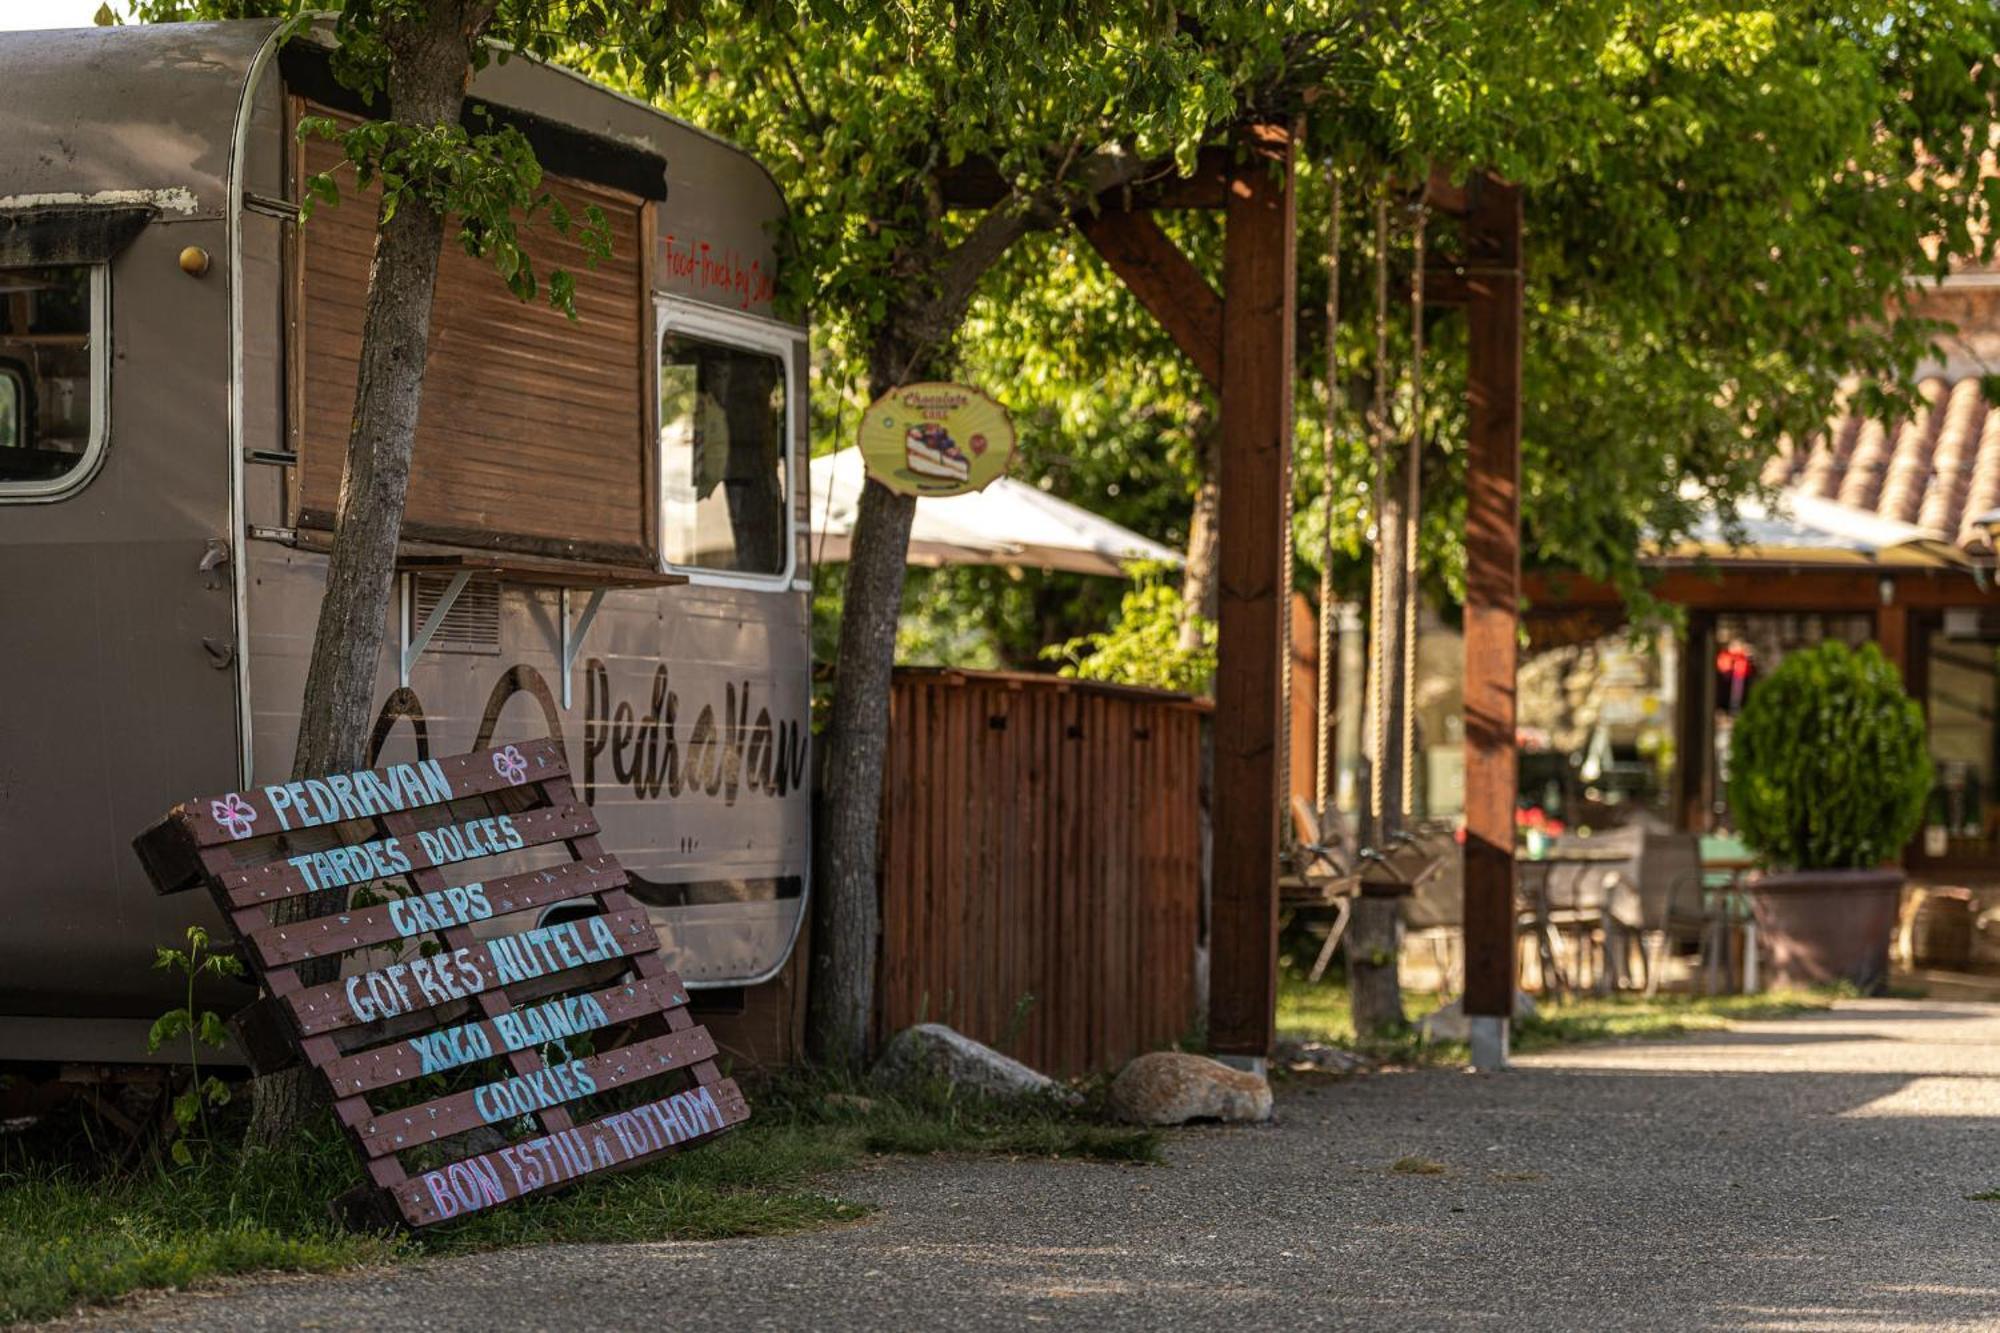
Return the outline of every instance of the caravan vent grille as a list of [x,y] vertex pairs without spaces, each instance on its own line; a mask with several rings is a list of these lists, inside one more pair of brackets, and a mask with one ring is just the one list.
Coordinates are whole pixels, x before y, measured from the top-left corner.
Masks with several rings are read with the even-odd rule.
[[[500,589],[497,579],[474,578],[467,582],[427,646],[427,651],[438,651],[497,655],[500,651]],[[428,619],[450,586],[450,576],[418,575],[415,579],[411,632],[416,633]]]

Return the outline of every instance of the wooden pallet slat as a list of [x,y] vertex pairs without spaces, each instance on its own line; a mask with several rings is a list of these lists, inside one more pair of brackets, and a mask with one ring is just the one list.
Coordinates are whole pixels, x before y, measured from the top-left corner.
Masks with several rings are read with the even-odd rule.
[[536,1075],[514,1075],[404,1109],[380,1115],[358,1128],[366,1148],[376,1157],[482,1126],[512,1120],[714,1057],[716,1047],[705,1028],[695,1028],[615,1048],[608,1052],[547,1067]]
[[338,828],[346,824],[527,785],[567,773],[567,764],[557,741],[545,739],[439,759],[428,759],[347,774],[266,785],[185,803],[169,813],[168,820],[180,824],[200,847],[210,846],[310,828]]
[[321,1068],[336,1095],[360,1094],[433,1073],[443,1073],[483,1058],[554,1037],[585,1034],[630,1021],[686,1003],[687,995],[669,979],[639,979],[601,990],[519,1005],[502,1018],[474,1020],[340,1058]]
[[594,815],[579,802],[513,814],[499,814],[423,831],[412,839],[386,838],[324,851],[301,851],[283,860],[225,871],[218,877],[233,906],[254,906],[329,888],[350,887],[360,883],[458,863],[508,851],[538,847],[599,831]]
[[642,908],[563,922],[461,946],[453,951],[428,956],[417,954],[337,981],[303,989],[285,998],[302,1035],[318,1035],[498,991],[511,984],[657,948],[653,925]]
[[605,1118],[429,1170],[390,1191],[406,1220],[413,1226],[428,1225],[564,1185],[597,1171],[623,1169],[708,1138],[747,1119],[750,1110],[732,1079],[712,1087],[700,1086]]
[[252,933],[246,941],[266,967],[287,965],[443,931],[451,926],[472,925],[624,886],[627,877],[613,858],[600,857],[588,862],[573,862],[514,874],[497,880],[442,887],[370,907],[264,927]]
[[[749,1117],[741,1091],[715,1067],[715,1041],[687,1012],[687,990],[659,957],[657,932],[647,912],[626,894],[627,874],[599,844],[596,818],[573,790],[559,740],[550,737],[439,759],[259,787],[180,804],[134,843],[160,893],[208,888],[268,998],[258,1001],[260,1065],[280,1064],[287,1044],[317,1070],[334,1099],[333,1111],[372,1183],[335,1201],[336,1213],[431,1225],[609,1170],[623,1170],[712,1137]],[[302,920],[272,921],[273,911],[314,893],[335,895],[341,909]],[[474,1129],[514,1136],[506,1146],[472,1152]],[[355,908],[345,898],[366,884],[379,899]],[[409,1086],[442,1076],[445,1088]]]

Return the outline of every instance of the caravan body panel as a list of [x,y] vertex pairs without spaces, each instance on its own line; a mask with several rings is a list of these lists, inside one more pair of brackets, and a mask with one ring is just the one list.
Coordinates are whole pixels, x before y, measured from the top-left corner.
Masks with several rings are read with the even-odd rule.
[[[106,265],[106,446],[88,483],[47,502],[0,503],[0,624],[6,625],[9,704],[0,707],[0,893],[17,922],[0,951],[0,1058],[141,1058],[128,1043],[65,1044],[56,1017],[148,1020],[170,1001],[171,981],[151,969],[152,951],[210,912],[205,903],[154,897],[128,847],[133,835],[186,795],[288,773],[324,570],[323,537],[291,527],[294,469],[282,461],[297,427],[292,357],[299,237],[279,210],[244,208],[237,192],[283,202],[295,189],[289,89],[266,24],[242,22],[0,37],[0,104],[19,131],[0,147],[0,176],[11,196],[151,200],[152,218]],[[741,151],[570,74],[518,59],[482,72],[471,97],[657,155],[668,165],[645,266],[660,309],[710,310],[783,351],[788,374],[792,562],[782,577],[608,589],[579,639],[594,588],[473,579],[471,601],[403,676],[400,651],[432,580],[400,575],[377,693],[385,759],[558,733],[675,964],[694,985],[754,984],[785,963],[803,914],[809,855],[804,328],[774,319],[774,229],[785,207],[769,176]],[[184,274],[176,256],[192,244],[215,258],[207,276]],[[634,312],[653,346],[655,311]],[[564,646],[576,648],[564,701]]]

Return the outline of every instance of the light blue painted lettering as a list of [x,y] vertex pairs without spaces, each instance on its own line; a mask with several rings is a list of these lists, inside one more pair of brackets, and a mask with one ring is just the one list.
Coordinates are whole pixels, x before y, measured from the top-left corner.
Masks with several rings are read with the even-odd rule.
[[601,916],[591,916],[587,920],[596,951],[595,958],[600,959],[618,955],[620,951],[614,934]]
[[340,822],[342,818],[341,811],[326,783],[318,779],[305,779],[303,786],[311,800],[317,824],[331,824]]
[[440,764],[435,760],[425,760],[420,762],[419,767],[428,786],[430,802],[447,802],[454,798],[451,785],[444,775]]
[[353,779],[347,775],[330,775],[326,780],[326,784],[332,793],[344,817],[350,819],[366,817],[367,812],[359,807],[354,798]]

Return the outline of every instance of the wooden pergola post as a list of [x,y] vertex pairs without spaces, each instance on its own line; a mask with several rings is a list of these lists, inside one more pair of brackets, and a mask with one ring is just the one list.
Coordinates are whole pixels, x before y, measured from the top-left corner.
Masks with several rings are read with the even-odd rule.
[[1463,277],[1468,311],[1467,596],[1464,615],[1465,829],[1463,894],[1466,957],[1464,1009],[1470,1020],[1474,1068],[1505,1067],[1516,972],[1514,821],[1517,786],[1515,690],[1520,582],[1519,521],[1522,338],[1521,199],[1518,189],[1489,177],[1476,177],[1467,192]]
[[[1295,130],[1267,124],[1240,127],[1232,155],[1205,150],[1195,175],[1158,181],[1125,197],[1104,196],[1075,223],[1219,394],[1221,401],[1219,651],[1213,736],[1210,1044],[1219,1056],[1265,1058],[1275,1036],[1277,889],[1285,719],[1281,715],[1289,509],[1296,269],[1294,192]],[[1463,219],[1463,260],[1426,267],[1424,300],[1468,307],[1470,326],[1465,720],[1467,1013],[1472,1017],[1475,1065],[1504,1066],[1514,983],[1515,668],[1519,592],[1519,461],[1522,334],[1521,199],[1518,188],[1482,175],[1461,188],[1438,176],[1428,192],[1433,209]],[[1223,208],[1226,221],[1223,291],[1218,295],[1147,213],[1153,208]],[[960,181],[960,194],[991,196],[998,181]]]
[[[1156,182],[1128,198],[1109,194],[1074,219],[1078,228],[1220,396],[1218,661],[1213,742],[1209,1042],[1217,1055],[1262,1061],[1274,1040],[1279,829],[1285,806],[1281,671],[1286,668],[1285,607],[1290,581],[1286,561],[1291,465],[1296,279],[1294,176],[1297,131],[1285,125],[1249,124],[1235,131],[1233,149],[1204,150],[1195,175]],[[1151,208],[1221,208],[1225,218],[1223,289],[1219,294],[1149,215]]]
[[1273,1043],[1276,999],[1279,823],[1283,812],[1280,678],[1290,571],[1284,567],[1291,475],[1296,273],[1293,134],[1287,127],[1267,124],[1242,128],[1226,199],[1222,323],[1218,653],[1214,745],[1210,1046],[1216,1054],[1263,1059]]

